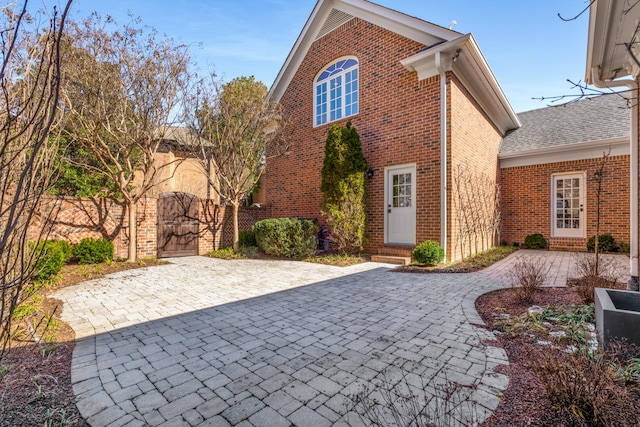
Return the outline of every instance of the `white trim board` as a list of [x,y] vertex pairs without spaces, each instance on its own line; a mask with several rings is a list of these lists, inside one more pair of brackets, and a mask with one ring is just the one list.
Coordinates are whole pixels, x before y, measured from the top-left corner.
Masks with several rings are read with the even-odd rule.
[[498,155],[500,167],[502,169],[514,167],[563,162],[592,159],[602,157],[603,153],[610,152],[611,156],[630,155],[630,141],[628,137],[597,141],[591,141],[582,143],[541,148],[524,151],[501,153]]

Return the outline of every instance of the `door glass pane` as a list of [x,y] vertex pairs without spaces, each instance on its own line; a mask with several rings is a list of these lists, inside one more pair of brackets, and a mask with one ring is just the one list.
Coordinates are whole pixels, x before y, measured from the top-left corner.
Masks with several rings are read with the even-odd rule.
[[392,195],[393,199],[392,203],[393,207],[412,207],[411,192],[412,191],[411,184],[411,173],[407,174],[394,174],[392,177],[393,186]]

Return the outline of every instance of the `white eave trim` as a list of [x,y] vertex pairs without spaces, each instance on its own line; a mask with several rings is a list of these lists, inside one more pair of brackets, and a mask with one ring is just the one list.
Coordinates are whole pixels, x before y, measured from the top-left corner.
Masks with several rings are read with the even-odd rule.
[[[598,82],[615,82],[626,77],[636,78],[640,72],[640,66],[633,57],[640,54],[636,43],[631,48],[635,55],[630,54],[625,44],[632,42],[632,37],[637,28],[640,17],[640,9],[621,0],[593,0],[590,5],[588,34],[587,39],[587,54],[585,76],[586,83],[602,87]],[[597,72],[596,76],[593,75],[593,69]]]
[[[596,32],[596,24],[602,24],[602,22],[598,16],[598,12],[603,10],[602,5],[598,0],[591,2],[589,13],[589,20],[587,42],[587,53],[585,77],[585,82],[588,84],[593,84],[592,77],[592,69],[595,67],[600,67],[602,60],[603,45],[606,39],[606,29],[599,28]],[[610,13],[607,13],[605,20],[608,26],[608,22]],[[596,34],[600,35],[597,41],[596,39]],[[610,6],[605,9],[610,10]],[[606,5],[609,6],[608,0]]]
[[604,140],[592,141],[527,150],[503,153],[498,154],[500,169],[515,167],[543,164],[565,162],[598,158],[602,157],[603,153],[610,152],[611,156],[630,155],[630,137],[623,137]]
[[452,71],[460,80],[500,131],[504,135],[510,130],[521,127],[520,122],[471,33],[470,33],[436,46],[400,61],[407,70],[416,72],[419,81],[439,74],[435,61],[436,53],[440,53],[445,70]]
[[270,100],[279,101],[283,95],[301,63],[304,59],[310,47],[315,41],[332,9],[341,11],[384,28],[425,45],[429,46],[459,37],[459,33],[385,7],[363,0],[319,0],[311,13],[270,89],[268,96]]

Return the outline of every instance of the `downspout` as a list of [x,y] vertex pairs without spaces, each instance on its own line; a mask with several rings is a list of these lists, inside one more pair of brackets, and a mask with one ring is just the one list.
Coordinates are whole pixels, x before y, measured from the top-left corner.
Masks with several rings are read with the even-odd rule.
[[[638,254],[638,101],[632,103],[631,114],[630,147],[630,224],[630,279],[628,285],[628,289],[632,291],[639,291]],[[626,87],[632,90],[638,89],[638,85],[636,81],[631,79],[615,81],[604,81],[600,80],[598,69],[596,66],[591,69],[592,79],[594,85],[601,88],[622,87]]]
[[441,147],[440,151],[441,171],[440,177],[441,181],[441,236],[440,240],[445,253],[445,260],[449,260],[447,246],[447,166],[447,77],[446,72],[442,63],[441,52],[436,52],[435,57],[435,65],[440,77],[440,98],[441,102],[440,121],[440,139]]

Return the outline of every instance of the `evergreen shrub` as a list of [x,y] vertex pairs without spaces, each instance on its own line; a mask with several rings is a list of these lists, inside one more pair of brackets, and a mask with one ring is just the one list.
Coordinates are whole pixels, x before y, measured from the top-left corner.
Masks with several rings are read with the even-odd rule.
[[256,222],[254,229],[257,246],[268,255],[282,256],[294,258],[300,258],[309,256],[315,253],[316,245],[316,224],[311,220],[292,218],[276,218],[274,219],[267,219]]

